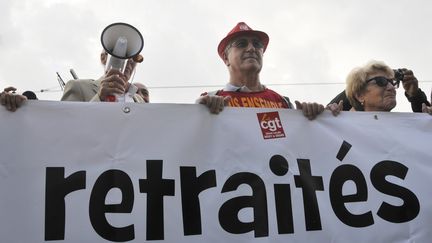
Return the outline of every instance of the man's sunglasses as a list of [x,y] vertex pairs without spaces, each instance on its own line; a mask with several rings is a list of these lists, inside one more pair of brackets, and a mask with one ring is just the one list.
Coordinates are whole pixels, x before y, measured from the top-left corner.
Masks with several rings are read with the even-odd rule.
[[250,40],[245,38],[241,38],[236,40],[231,43],[231,46],[233,46],[237,48],[244,48],[248,47],[250,42],[251,42],[254,48],[260,49],[264,47],[264,44],[258,39],[250,39]]
[[379,76],[366,80],[365,84],[366,83],[367,84],[372,81],[375,81],[376,84],[381,87],[386,87],[388,83],[390,83],[396,88],[400,87],[399,86],[400,80],[390,79],[389,79],[385,77]]

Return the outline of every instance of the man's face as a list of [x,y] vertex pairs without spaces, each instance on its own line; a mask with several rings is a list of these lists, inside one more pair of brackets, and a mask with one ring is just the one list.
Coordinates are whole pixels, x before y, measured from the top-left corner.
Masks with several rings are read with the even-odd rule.
[[[127,60],[125,65],[124,67],[123,74],[124,74],[123,78],[127,81],[130,79],[137,64],[133,59],[134,58],[131,58]],[[103,50],[101,53],[100,57],[101,63],[105,67],[109,56],[107,52]],[[105,70],[106,73],[109,70]]]
[[225,57],[224,62],[229,66],[231,71],[253,71],[260,72],[262,66],[263,48],[264,46],[262,42],[257,36],[251,35],[247,35],[238,37],[232,40],[228,46],[225,52]]

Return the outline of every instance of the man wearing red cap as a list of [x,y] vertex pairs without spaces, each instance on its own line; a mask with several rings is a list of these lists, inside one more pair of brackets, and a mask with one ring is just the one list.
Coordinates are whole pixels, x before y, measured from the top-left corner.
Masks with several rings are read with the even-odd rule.
[[[211,113],[217,114],[223,110],[224,106],[239,107],[279,108],[293,108],[293,106],[287,97],[282,96],[261,84],[259,74],[262,68],[263,55],[269,42],[269,38],[267,34],[261,31],[253,30],[245,22],[241,22],[236,25],[218,45],[218,54],[228,68],[230,77],[229,82],[223,89],[216,92],[205,93],[196,101],[209,107]],[[324,106],[316,103],[301,103],[296,101],[297,109],[302,109],[305,116],[309,119],[313,119],[324,110]]]

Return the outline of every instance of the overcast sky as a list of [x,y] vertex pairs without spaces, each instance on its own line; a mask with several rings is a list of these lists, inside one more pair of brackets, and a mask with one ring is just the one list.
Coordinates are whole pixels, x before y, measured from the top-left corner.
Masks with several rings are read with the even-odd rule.
[[[144,37],[144,62],[138,66],[134,80],[150,86],[151,103],[193,103],[202,92],[221,88],[228,80],[228,73],[216,50],[219,41],[239,22],[244,21],[252,28],[266,32],[270,37],[270,42],[264,57],[264,65],[261,75],[261,82],[294,100],[313,101],[326,104],[345,87],[345,79],[350,70],[373,59],[383,61],[393,68],[405,67],[413,70],[420,83],[420,87],[430,96],[432,85],[432,2],[425,0],[384,0],[380,1],[364,0],[295,0],[216,0],[212,1],[200,0],[125,0],[121,1],[103,0],[18,0],[1,0],[0,5],[0,88],[11,85],[17,87],[20,91],[48,89],[37,94],[40,99],[59,100],[62,94],[56,78],[57,71],[65,81],[72,78],[69,71],[72,67],[80,78],[99,78],[104,70],[98,59],[101,49],[100,36],[103,29],[113,22],[126,22],[138,28]],[[398,104],[395,111],[411,111],[401,88],[398,92]]]

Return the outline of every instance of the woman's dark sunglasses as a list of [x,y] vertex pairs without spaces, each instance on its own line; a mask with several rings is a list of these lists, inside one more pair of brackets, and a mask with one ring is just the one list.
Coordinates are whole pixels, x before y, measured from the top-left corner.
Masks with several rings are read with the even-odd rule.
[[365,81],[366,85],[367,84],[372,81],[375,81],[376,84],[381,87],[386,87],[388,83],[390,83],[396,88],[400,87],[399,86],[400,81],[399,80],[391,79],[385,78],[387,77],[378,76]]

